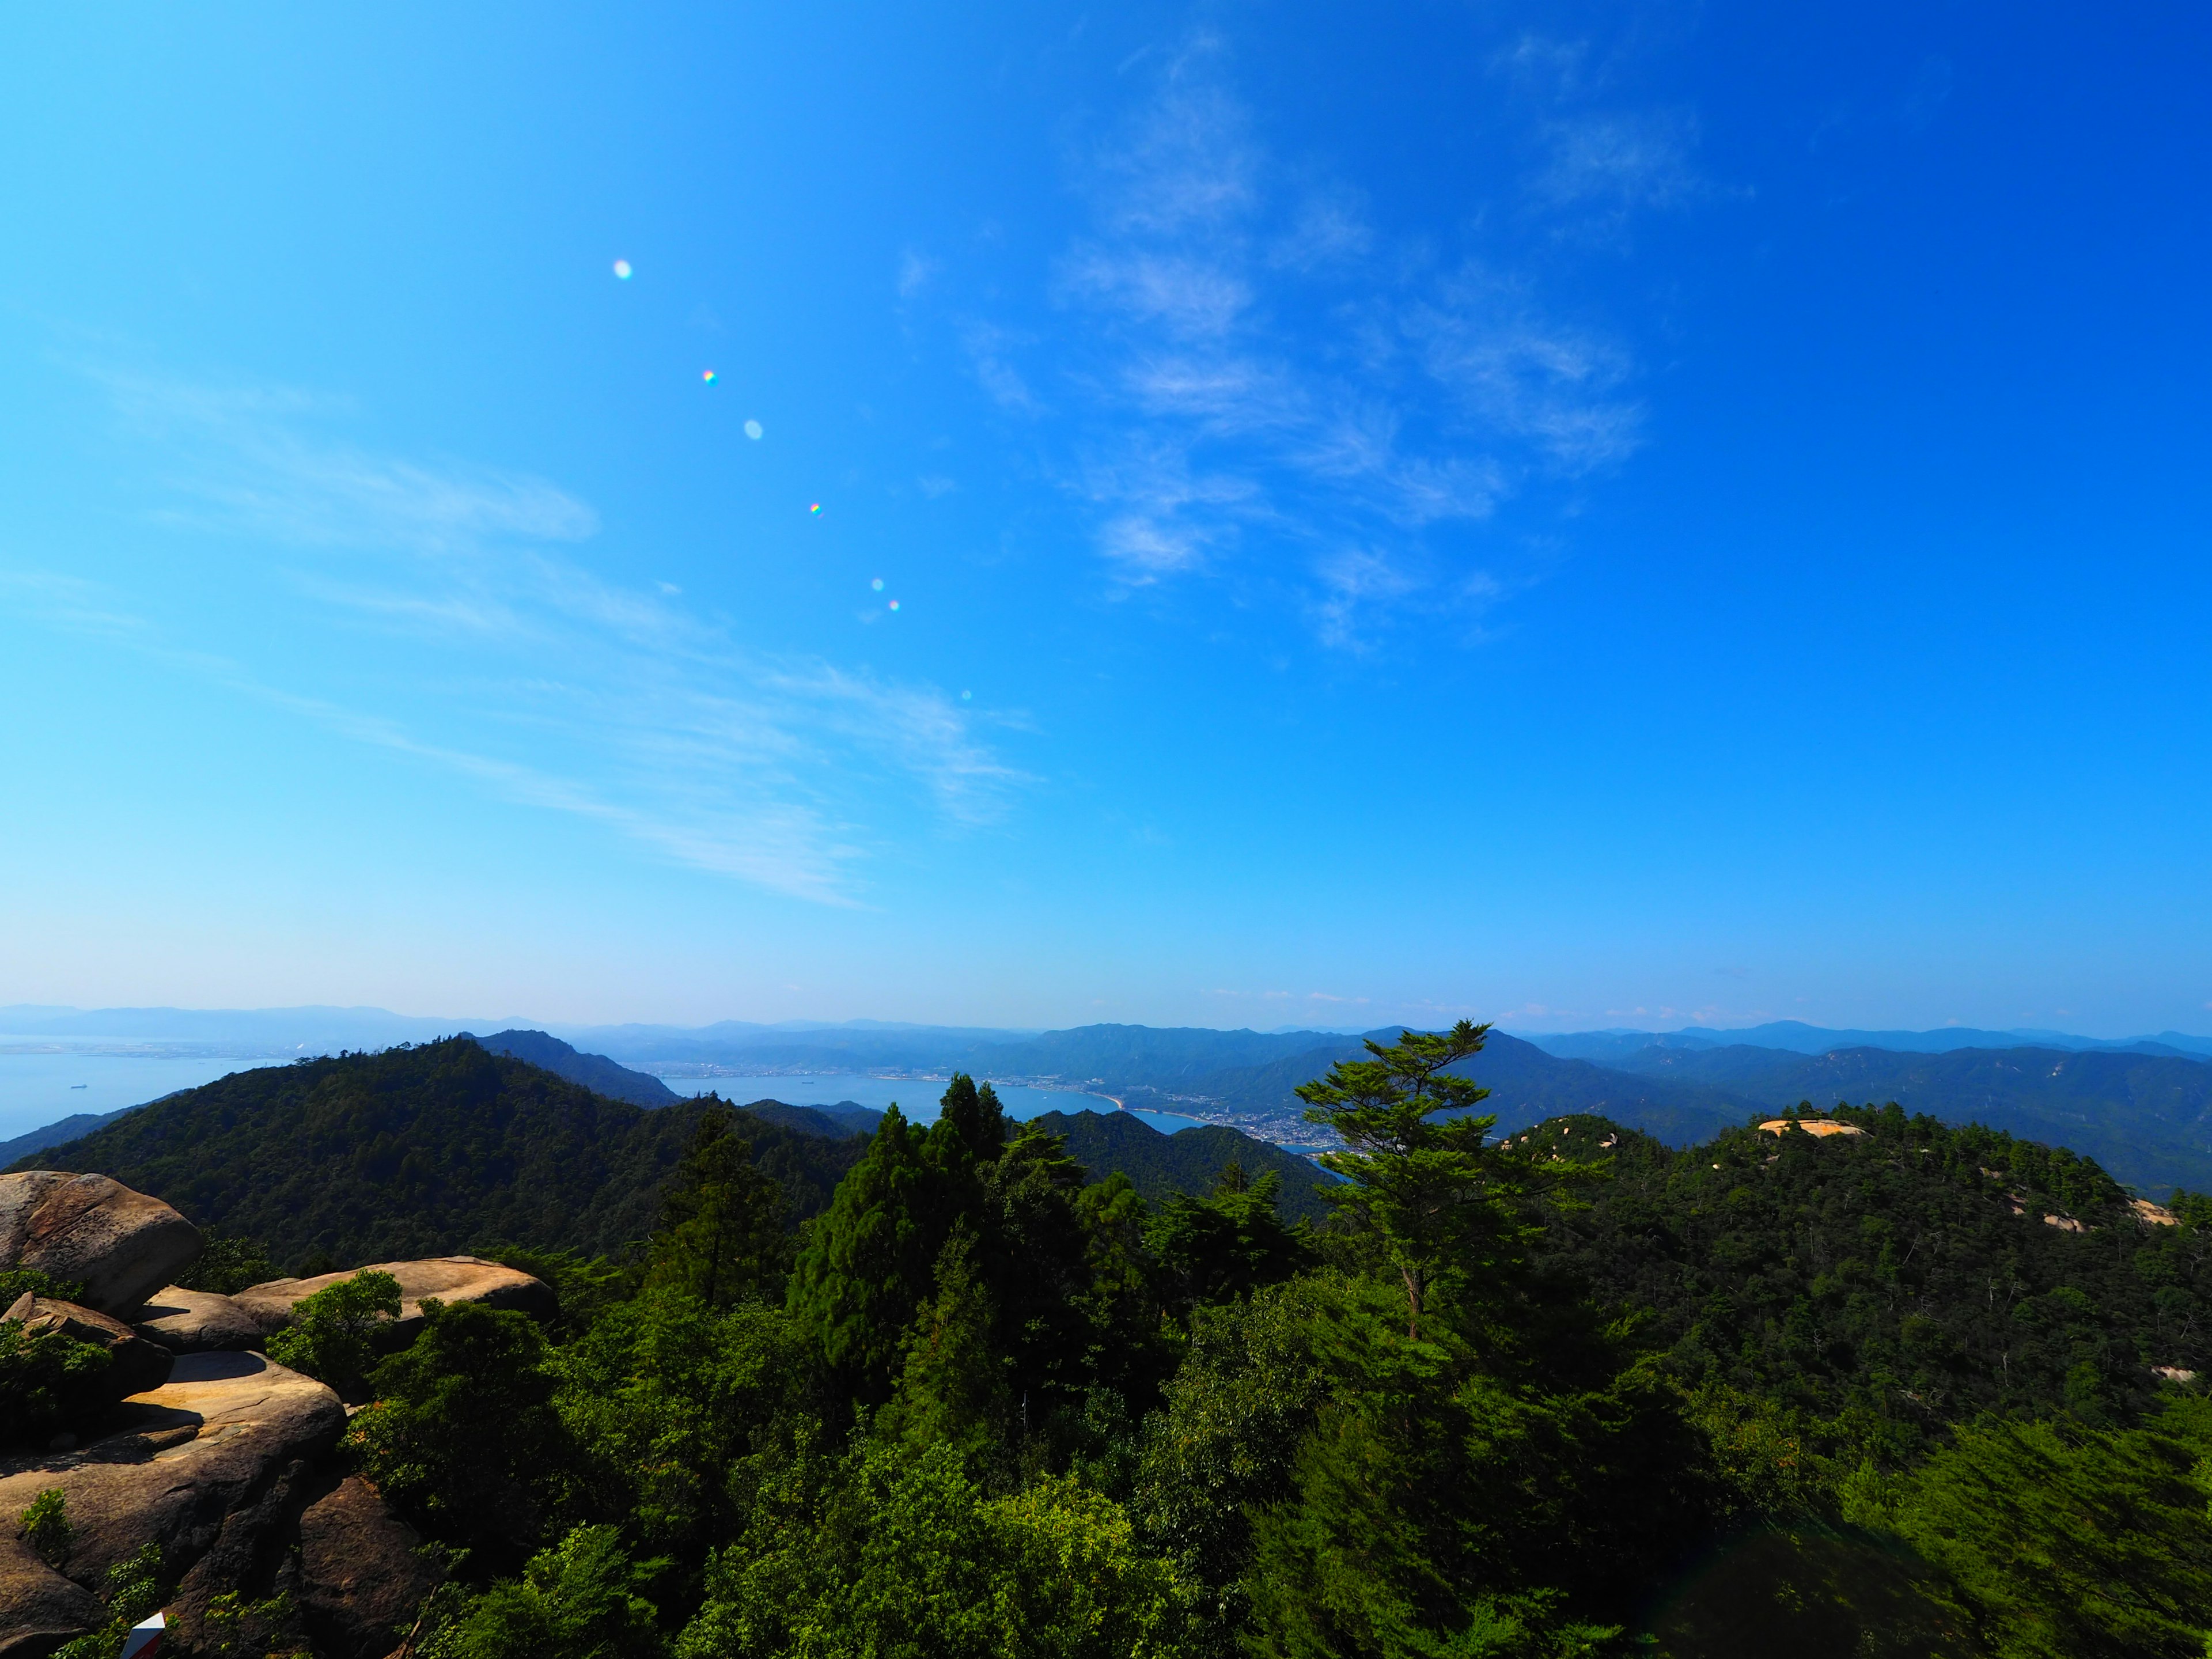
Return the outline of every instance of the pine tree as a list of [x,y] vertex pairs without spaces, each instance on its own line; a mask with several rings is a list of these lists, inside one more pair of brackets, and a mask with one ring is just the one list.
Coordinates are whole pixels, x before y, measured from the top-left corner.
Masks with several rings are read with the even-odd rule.
[[750,1144],[737,1132],[735,1111],[719,1103],[702,1113],[691,1144],[662,1195],[662,1225],[653,1239],[648,1284],[686,1291],[710,1307],[725,1308],[747,1298],[778,1293],[790,1259],[785,1198],[779,1184],[753,1164]]
[[[1348,1150],[1322,1154],[1318,1162],[1346,1179],[1348,1187],[1323,1194],[1358,1225],[1377,1234],[1405,1288],[1408,1336],[1419,1339],[1429,1298],[1440,1284],[1482,1291],[1515,1279],[1536,1227],[1529,1213],[1535,1196],[1597,1176],[1591,1165],[1567,1160],[1541,1167],[1487,1140],[1497,1117],[1470,1114],[1491,1091],[1446,1070],[1480,1052],[1491,1027],[1462,1020],[1448,1033],[1401,1032],[1401,1042],[1388,1048],[1367,1040],[1372,1060],[1337,1061],[1327,1078],[1298,1086],[1307,1120],[1333,1129]],[[1429,1121],[1440,1111],[1462,1114],[1443,1123]]]

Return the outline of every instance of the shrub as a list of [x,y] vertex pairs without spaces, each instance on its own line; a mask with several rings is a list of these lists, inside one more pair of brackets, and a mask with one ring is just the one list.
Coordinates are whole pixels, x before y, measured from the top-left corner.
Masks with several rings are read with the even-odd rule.
[[109,1659],[119,1650],[129,1629],[160,1609],[166,1597],[160,1547],[149,1543],[132,1556],[115,1564],[108,1571],[101,1598],[109,1614],[103,1626],[59,1648],[52,1659]]
[[60,1488],[48,1488],[39,1492],[21,1516],[20,1535],[25,1543],[51,1565],[58,1565],[74,1539],[74,1529],[65,1516],[65,1496]]
[[345,1393],[358,1387],[373,1356],[371,1334],[380,1320],[397,1319],[402,1305],[398,1282],[386,1272],[365,1271],[306,1297],[295,1307],[292,1326],[271,1337],[266,1349],[270,1359],[317,1378]]
[[21,1321],[0,1321],[0,1440],[39,1444],[58,1431],[82,1427],[107,1406],[108,1397],[100,1386],[112,1360],[106,1348],[54,1331],[30,1335]]

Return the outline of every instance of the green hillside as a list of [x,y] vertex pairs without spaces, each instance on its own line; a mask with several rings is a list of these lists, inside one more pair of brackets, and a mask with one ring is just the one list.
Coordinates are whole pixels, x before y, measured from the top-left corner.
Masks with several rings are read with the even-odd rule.
[[[97,1170],[170,1202],[199,1224],[258,1241],[279,1267],[293,1267],[319,1254],[343,1261],[400,1259],[462,1250],[494,1242],[589,1253],[615,1253],[652,1231],[661,1188],[695,1131],[704,1098],[647,1109],[611,1099],[466,1037],[242,1072],[132,1111],[70,1143],[31,1151],[15,1167]],[[1318,1218],[1313,1165],[1231,1128],[1210,1127],[1165,1137],[1132,1116],[1084,1113],[1039,1121],[1068,1136],[1071,1153],[1096,1177],[1122,1172],[1151,1200],[1211,1190],[1224,1165],[1240,1161],[1255,1180],[1273,1170],[1283,1175],[1285,1213]],[[862,1108],[817,1109],[762,1100],[738,1113],[755,1162],[783,1186],[793,1222],[820,1212],[883,1115]]]
[[[492,1054],[466,1037],[248,1071],[151,1104],[69,1144],[33,1152],[15,1167],[98,1171],[170,1202],[197,1223],[258,1240],[278,1266],[292,1267],[319,1253],[349,1263],[449,1253],[491,1241],[595,1252],[617,1250],[652,1230],[660,1188],[691,1137],[702,1104],[692,1101],[650,1110],[605,1098],[524,1061]],[[858,1155],[857,1146],[748,1120],[744,1130],[757,1163],[783,1186],[794,1217],[817,1213]]]
[[1206,1126],[1164,1134],[1128,1114],[1085,1112],[1072,1114],[1048,1113],[1030,1121],[1034,1127],[1064,1137],[1069,1156],[1097,1181],[1109,1174],[1126,1175],[1139,1195],[1156,1206],[1177,1194],[1201,1194],[1212,1190],[1225,1167],[1237,1164],[1253,1182],[1274,1173],[1282,1182],[1279,1208],[1290,1219],[1319,1220],[1329,1208],[1318,1194],[1330,1179],[1307,1160],[1224,1126]]
[[1977,1126],[1954,1129],[1895,1108],[1835,1113],[1861,1134],[1767,1133],[1747,1127],[1680,1152],[1591,1117],[1556,1121],[1517,1140],[1528,1157],[1597,1153],[1609,1176],[1587,1206],[1554,1215],[1542,1255],[1636,1317],[1686,1384],[1715,1383],[1767,1398],[1872,1443],[1906,1448],[1981,1410],[2130,1421],[2148,1408],[2161,1389],[2154,1366],[2212,1373],[2212,1260],[2197,1229],[2147,1219],[2096,1162]]
[[2212,1189],[2212,1063],[2184,1055],[2031,1048],[1966,1048],[1936,1054],[1905,1053],[1860,1046],[1809,1055],[1741,1045],[1711,1048],[1649,1048],[1622,1062],[1657,1082],[1711,1086],[1775,1108],[1808,1099],[1816,1104],[1893,1101],[1951,1123],[1981,1122],[2031,1139],[2064,1145],[2100,1161],[2120,1181],[2158,1195],[2179,1186]]

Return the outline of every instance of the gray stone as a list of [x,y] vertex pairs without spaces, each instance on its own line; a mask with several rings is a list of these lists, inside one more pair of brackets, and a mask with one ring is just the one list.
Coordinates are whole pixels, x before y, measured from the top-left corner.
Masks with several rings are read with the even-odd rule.
[[34,1171],[0,1176],[0,1266],[38,1268],[60,1281],[82,1283],[83,1304],[103,1312],[128,1316],[152,1291],[171,1280],[200,1255],[203,1246],[198,1230],[167,1203],[125,1188],[106,1176]]

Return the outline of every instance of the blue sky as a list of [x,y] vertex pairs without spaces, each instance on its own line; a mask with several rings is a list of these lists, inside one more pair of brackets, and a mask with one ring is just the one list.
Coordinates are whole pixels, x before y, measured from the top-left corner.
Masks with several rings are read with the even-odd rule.
[[1470,1013],[1525,1029],[1711,1021],[2212,1030],[2207,258],[2212,25],[2185,8],[1030,5],[959,8],[15,9],[0,32],[0,1001],[246,1006],[313,1001],[576,1020],[872,1017],[1002,1024],[1358,1024]]

